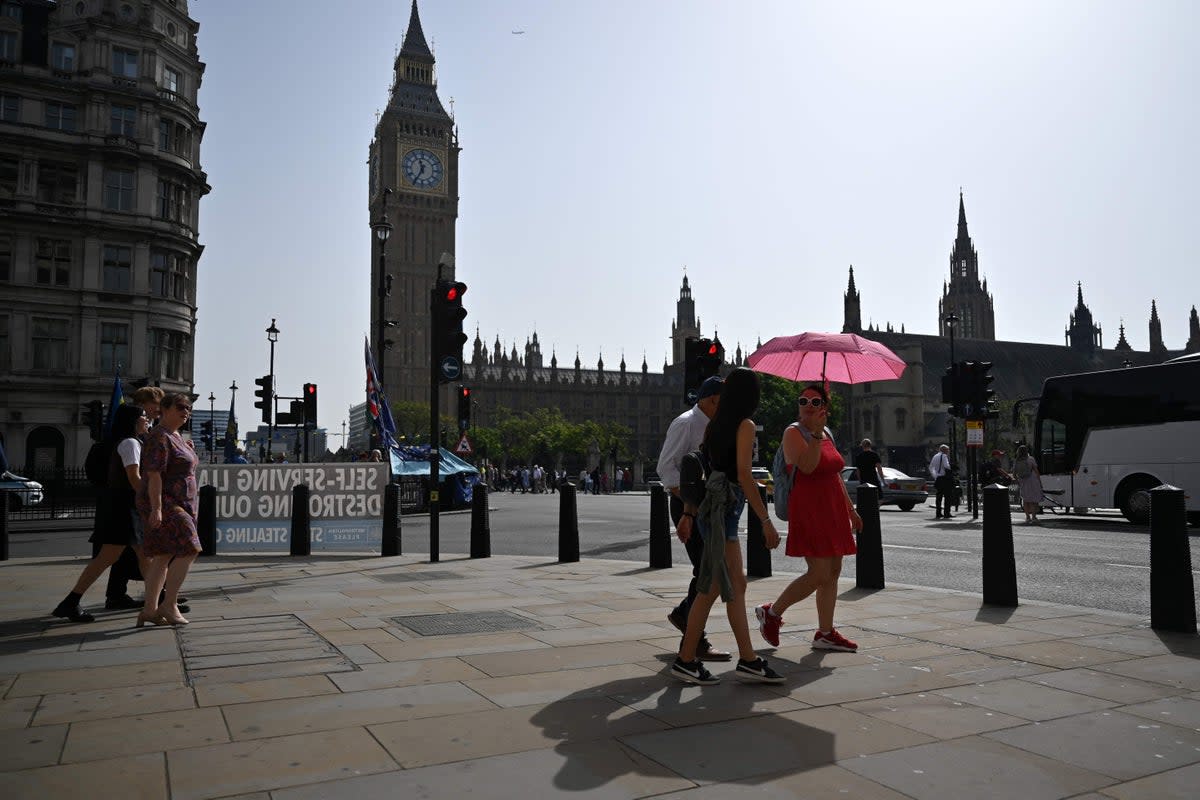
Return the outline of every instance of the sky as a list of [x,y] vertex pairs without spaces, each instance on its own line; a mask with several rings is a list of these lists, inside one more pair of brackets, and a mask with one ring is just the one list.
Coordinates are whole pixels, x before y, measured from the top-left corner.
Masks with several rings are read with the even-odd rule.
[[[1183,348],[1191,308],[1199,303],[1200,53],[1190,38],[1200,22],[1200,3],[1092,0],[977,2],[808,2],[804,0],[421,0],[420,16],[437,61],[439,95],[458,123],[461,151],[456,276],[468,284],[466,329],[509,350],[537,331],[545,357],[615,369],[623,356],[630,369],[662,369],[682,278],[688,276],[705,336],[716,330],[728,350],[807,330],[840,331],[849,265],[862,296],[863,323],[933,334],[955,234],[960,187],[983,276],[994,296],[997,339],[1062,344],[1078,283],[1110,349],[1123,320],[1133,349],[1147,350],[1150,303],[1156,300],[1167,348]],[[201,202],[195,391],[226,405],[235,379],[242,430],[255,422],[253,379],[268,371],[266,329],[275,318],[277,393],[296,396],[308,380],[320,385],[320,424],[336,434],[364,392],[362,345],[369,323],[371,241],[367,208],[367,153],[411,12],[407,0],[192,0],[200,57],[207,65],[199,98],[205,130],[200,156],[212,190]]]

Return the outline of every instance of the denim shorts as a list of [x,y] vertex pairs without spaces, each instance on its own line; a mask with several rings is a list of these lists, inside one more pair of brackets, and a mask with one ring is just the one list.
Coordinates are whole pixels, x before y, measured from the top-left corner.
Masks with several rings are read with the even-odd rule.
[[[740,486],[735,485],[731,487],[734,498],[733,504],[728,507],[725,518],[725,540],[730,541],[738,541],[739,521],[746,502],[744,494]],[[707,518],[697,519],[701,539],[708,539],[709,524]]]

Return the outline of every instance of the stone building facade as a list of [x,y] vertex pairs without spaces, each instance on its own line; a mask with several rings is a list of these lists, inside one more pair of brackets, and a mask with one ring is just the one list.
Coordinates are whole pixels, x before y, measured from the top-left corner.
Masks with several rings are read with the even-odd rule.
[[54,3],[42,0],[0,2],[0,433],[14,470],[80,465],[91,438],[82,423],[83,404],[97,400],[108,403],[116,369],[129,381],[144,380],[170,390],[192,391],[197,267],[203,249],[197,238],[199,201],[210,190],[199,159],[204,129],[196,99],[204,69],[196,47],[198,24],[189,17],[187,0],[84,0]]

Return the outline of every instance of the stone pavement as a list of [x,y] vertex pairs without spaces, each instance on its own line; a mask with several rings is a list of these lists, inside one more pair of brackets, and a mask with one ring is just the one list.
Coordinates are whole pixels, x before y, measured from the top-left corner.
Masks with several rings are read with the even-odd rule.
[[[666,673],[679,637],[664,619],[690,577],[682,567],[653,571],[625,562],[594,560],[562,566],[547,559],[446,557],[435,565],[412,555],[392,559],[278,556],[210,558],[197,564],[186,588],[193,607],[188,627],[134,629],[132,612],[100,612],[97,623],[79,626],[46,617],[82,568],[78,558],[0,562],[0,798],[173,798],[352,798],[673,797],[1038,798],[1194,798],[1200,788],[1200,639],[1154,634],[1141,619],[1032,602],[1013,609],[982,608],[978,596],[905,586],[867,594],[844,583],[838,614],[841,630],[861,643],[858,654],[815,652],[809,646],[815,614],[810,600],[791,611],[780,649],[758,648],[788,680],[783,686],[742,685],[733,680],[732,664],[711,665],[724,682],[706,689],[682,685]],[[750,582],[750,603],[771,600],[791,575]],[[733,648],[726,621],[718,606],[708,628],[717,645]],[[101,597],[103,578],[84,601]]]

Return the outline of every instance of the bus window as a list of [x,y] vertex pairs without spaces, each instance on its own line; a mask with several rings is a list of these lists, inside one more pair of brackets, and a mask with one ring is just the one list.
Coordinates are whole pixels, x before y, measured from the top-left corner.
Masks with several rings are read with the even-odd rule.
[[1072,467],[1067,456],[1066,441],[1066,426],[1056,420],[1048,419],[1042,419],[1038,440],[1040,447],[1037,458],[1040,471],[1047,474],[1066,473],[1071,471]]

